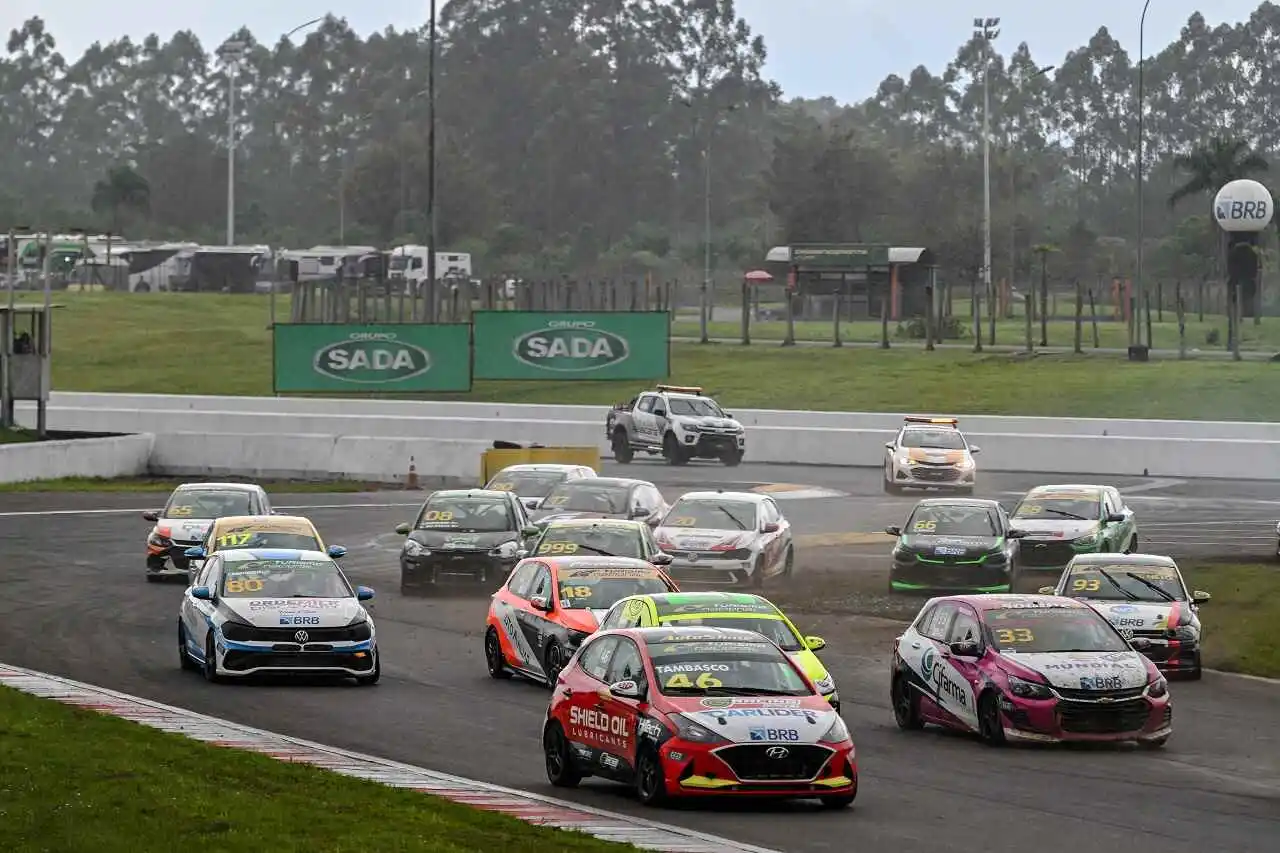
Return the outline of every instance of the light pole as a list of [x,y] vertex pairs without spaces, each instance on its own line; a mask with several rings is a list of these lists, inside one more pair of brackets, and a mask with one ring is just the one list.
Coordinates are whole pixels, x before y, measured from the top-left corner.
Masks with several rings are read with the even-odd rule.
[[[437,129],[436,96],[437,22],[437,0],[429,0],[429,47],[427,92],[429,112],[428,141],[428,177],[427,200],[430,241],[427,263],[427,280],[430,284],[430,293],[434,294],[437,274],[436,258],[438,249],[437,208],[436,202],[437,188],[437,161],[436,138]],[[435,317],[433,312],[427,316]]]
[[[712,146],[715,128],[719,125],[720,118],[712,111],[711,120],[707,123],[706,136],[704,143],[704,220],[703,224],[704,252],[704,273],[700,293],[700,343],[709,343],[709,316],[711,312],[712,278]],[[724,106],[725,111],[731,112],[738,109],[737,103]],[[693,101],[683,100],[683,106],[694,108]]]
[[[1137,289],[1137,315],[1134,319],[1136,343],[1140,345],[1142,341],[1142,311],[1146,298],[1143,276],[1144,244],[1145,229],[1144,216],[1144,74],[1145,47],[1144,42],[1145,19],[1151,0],[1145,0],[1140,18],[1137,96],[1138,105],[1137,124],[1137,235],[1135,282]],[[1150,334],[1148,330],[1147,345],[1151,345]]]
[[989,85],[990,45],[999,35],[1000,18],[974,18],[974,37],[982,39],[983,73],[983,112],[982,125],[983,161],[983,282],[988,301],[991,322],[992,344],[994,344],[995,304],[995,295],[992,283],[991,187],[990,150],[990,94]]

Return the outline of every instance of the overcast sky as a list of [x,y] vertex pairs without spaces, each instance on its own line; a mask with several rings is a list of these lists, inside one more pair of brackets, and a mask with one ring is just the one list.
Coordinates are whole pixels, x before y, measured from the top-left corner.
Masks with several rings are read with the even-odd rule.
[[[1039,63],[1058,64],[1067,51],[1083,45],[1098,28],[1105,25],[1136,58],[1142,0],[1074,0],[1062,4],[1014,0],[982,0],[971,7],[948,0],[737,0],[738,11],[769,46],[768,75],[780,83],[787,96],[831,96],[848,103],[871,95],[881,79],[894,72],[904,76],[919,63],[940,70],[969,35],[974,16],[1002,17],[1000,42],[1006,51],[1026,40]],[[165,37],[180,29],[193,29],[209,49],[243,24],[266,42],[327,10],[344,17],[361,35],[391,25],[402,28],[420,25],[429,13],[427,0],[191,0],[2,0],[0,25],[9,30],[35,14],[44,17],[64,54],[77,57],[94,40],[108,41],[126,33],[136,39],[154,31]],[[1153,0],[1148,15],[1145,35],[1149,53],[1174,40],[1188,17],[1197,10],[1205,11],[1211,23],[1244,21],[1261,0]]]

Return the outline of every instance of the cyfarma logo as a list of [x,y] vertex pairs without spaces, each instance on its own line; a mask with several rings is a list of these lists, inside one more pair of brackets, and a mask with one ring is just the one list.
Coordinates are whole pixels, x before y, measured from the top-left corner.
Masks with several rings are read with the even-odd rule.
[[396,340],[394,335],[353,335],[350,339],[333,343],[317,351],[313,365],[318,373],[341,381],[362,384],[381,384],[400,381],[426,373],[432,366],[430,353],[421,347]]
[[548,328],[526,333],[515,341],[513,355],[521,362],[542,369],[561,372],[583,372],[595,370],[624,361],[630,355],[627,339],[608,331],[594,328],[595,324],[590,321],[562,321],[549,324]]

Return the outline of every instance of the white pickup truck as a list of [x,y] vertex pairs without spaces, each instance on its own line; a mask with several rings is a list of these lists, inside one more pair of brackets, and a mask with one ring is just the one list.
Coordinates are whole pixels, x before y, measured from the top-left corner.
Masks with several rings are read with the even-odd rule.
[[644,392],[612,409],[607,417],[606,430],[615,460],[623,465],[631,462],[636,452],[663,456],[671,465],[682,465],[695,458],[717,459],[730,466],[740,465],[745,453],[745,428],[698,387],[658,385],[653,390]]

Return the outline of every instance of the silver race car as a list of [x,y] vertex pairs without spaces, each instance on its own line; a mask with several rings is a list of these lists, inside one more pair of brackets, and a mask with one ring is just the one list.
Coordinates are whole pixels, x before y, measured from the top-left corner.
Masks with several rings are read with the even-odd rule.
[[654,532],[659,546],[673,558],[666,572],[678,581],[700,583],[737,584],[760,588],[768,577],[790,575],[794,565],[794,546],[791,526],[773,499],[765,495],[749,492],[706,491],[688,493],[679,497]]
[[507,466],[492,477],[483,489],[488,490],[513,492],[528,510],[537,509],[554,488],[564,482],[597,476],[597,472],[588,466],[552,463],[531,463]]

